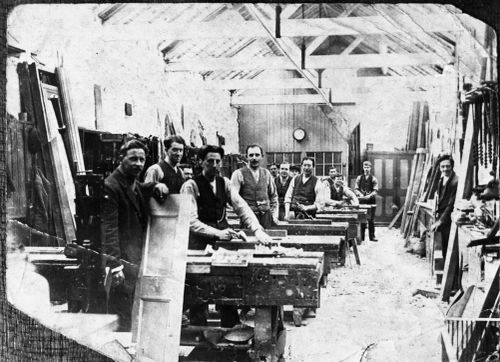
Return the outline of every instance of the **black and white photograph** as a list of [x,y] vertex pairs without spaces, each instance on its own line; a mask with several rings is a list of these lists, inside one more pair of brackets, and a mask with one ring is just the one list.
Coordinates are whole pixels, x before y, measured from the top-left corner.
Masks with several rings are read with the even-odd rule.
[[5,11],[4,99],[0,167],[2,191],[2,343],[0,359],[7,361],[234,362],[359,362],[500,361],[500,133],[497,53],[500,6],[483,0],[474,6],[463,2],[277,3],[164,2],[120,3],[26,3],[10,1]]

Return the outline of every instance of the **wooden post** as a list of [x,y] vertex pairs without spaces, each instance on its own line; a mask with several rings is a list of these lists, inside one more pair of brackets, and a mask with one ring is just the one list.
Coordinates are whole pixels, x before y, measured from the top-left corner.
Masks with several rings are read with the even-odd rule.
[[[455,271],[458,265],[459,251],[457,233],[457,226],[455,222],[452,222],[450,232],[447,251],[444,268],[443,281],[441,291],[441,299],[448,302],[455,277]],[[458,181],[457,190],[454,208],[456,208],[459,202],[464,198],[465,186],[467,182],[466,177],[471,166],[473,157],[472,152],[472,144],[476,136],[473,121],[473,116],[471,111],[468,117],[463,151],[459,169],[457,173],[458,177]]]
[[94,90],[95,112],[95,126],[96,130],[104,130],[103,114],[102,109],[102,94],[100,85],[94,84]]
[[81,172],[85,171],[82,146],[81,145],[77,126],[74,120],[73,116],[72,103],[69,85],[69,81],[67,75],[62,67],[56,67],[56,75],[58,80],[61,102],[62,113],[65,125],[67,129],[67,133],[71,154],[69,155],[70,165],[76,172]]
[[150,199],[150,207],[151,211],[148,226],[134,302],[132,328],[132,340],[137,341],[136,352],[137,361],[148,361],[169,362],[178,360],[179,352],[186,264],[189,230],[189,223],[191,202],[189,195],[169,195],[166,201],[162,204],[157,203],[154,199]]

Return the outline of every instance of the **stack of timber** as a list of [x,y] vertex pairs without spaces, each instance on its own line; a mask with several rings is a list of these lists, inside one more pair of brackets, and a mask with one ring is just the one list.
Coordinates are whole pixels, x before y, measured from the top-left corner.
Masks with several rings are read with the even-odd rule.
[[426,149],[419,148],[414,156],[405,202],[403,209],[403,216],[401,226],[401,230],[407,243],[410,237],[412,237],[417,224],[418,209],[419,207],[417,203],[420,199],[424,191],[425,182],[423,182],[429,162],[426,162],[428,158]]
[[[59,67],[57,74],[41,69],[34,63],[29,65],[25,62],[18,65],[21,99],[21,110],[29,127],[28,134],[28,150],[31,154],[30,165],[24,165],[31,169],[29,180],[26,184],[26,192],[30,196],[28,201],[30,209],[26,214],[27,224],[41,231],[49,233],[67,242],[75,239],[75,224],[73,216],[75,209],[73,200],[75,195],[73,177],[77,171],[84,171],[83,158],[78,133],[73,121],[68,83],[63,71]],[[37,194],[46,195],[42,200],[37,199]],[[17,173],[25,170],[16,170]]]

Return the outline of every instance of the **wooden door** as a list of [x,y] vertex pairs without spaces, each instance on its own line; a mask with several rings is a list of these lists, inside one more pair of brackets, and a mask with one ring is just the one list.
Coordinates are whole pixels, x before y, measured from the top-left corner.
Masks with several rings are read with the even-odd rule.
[[369,151],[367,155],[372,164],[372,173],[377,178],[379,185],[379,190],[377,198],[376,222],[389,223],[402,206],[403,208],[409,180],[414,152],[379,152]]

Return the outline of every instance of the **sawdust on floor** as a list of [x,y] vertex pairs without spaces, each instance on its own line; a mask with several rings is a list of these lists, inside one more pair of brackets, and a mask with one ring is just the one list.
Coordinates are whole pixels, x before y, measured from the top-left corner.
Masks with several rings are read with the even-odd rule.
[[403,361],[441,361],[440,329],[443,325],[443,305],[436,299],[413,294],[416,289],[438,291],[430,275],[430,268],[426,260],[405,251],[403,239],[398,230],[390,230],[381,226],[377,231],[378,242],[366,241],[358,247],[362,265],[356,265],[352,255],[347,260],[345,267],[333,269],[329,276],[327,288],[321,290],[321,306],[317,311],[317,317],[304,319],[302,327],[294,327],[291,323],[287,323],[287,335],[286,360],[290,362],[306,362]]

